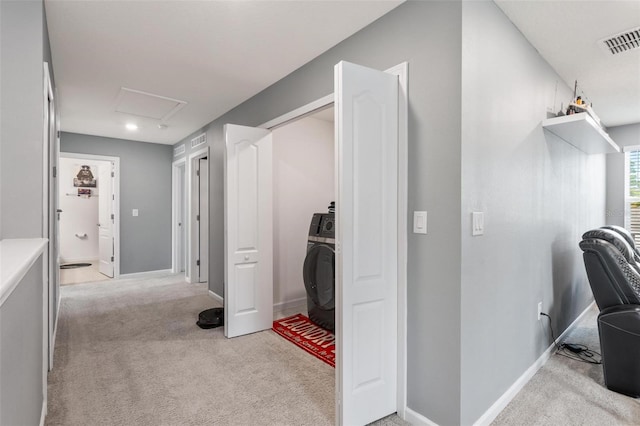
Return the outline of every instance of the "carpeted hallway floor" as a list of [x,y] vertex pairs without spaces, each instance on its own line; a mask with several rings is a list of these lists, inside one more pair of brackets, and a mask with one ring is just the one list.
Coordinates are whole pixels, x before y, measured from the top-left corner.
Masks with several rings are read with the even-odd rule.
[[[605,386],[602,366],[578,362],[559,355],[552,355],[547,362],[525,386],[498,416],[491,425],[498,426],[512,426],[516,425],[539,426],[572,425],[595,426],[612,425],[610,426],[640,425],[640,401],[608,390]],[[563,341],[583,344],[600,353],[600,346],[596,320],[599,311],[594,305]]]
[[90,283],[63,287],[53,372],[49,376],[49,401],[46,425],[334,425],[334,369],[292,345],[271,331],[230,339],[224,339],[222,328],[203,330],[195,325],[198,312],[216,304],[203,285],[187,284],[178,276],[144,280],[119,280],[108,283]]

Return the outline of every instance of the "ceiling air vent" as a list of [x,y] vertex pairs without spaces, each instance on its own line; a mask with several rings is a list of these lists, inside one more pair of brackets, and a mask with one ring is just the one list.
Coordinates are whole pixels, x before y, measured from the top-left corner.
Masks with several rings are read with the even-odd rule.
[[203,144],[206,143],[206,133],[202,133],[202,134],[196,137],[191,140],[191,147],[193,148]]
[[185,145],[183,144],[174,148],[174,157],[176,157],[180,155],[185,153]]
[[609,37],[600,41],[605,49],[609,51],[613,55],[640,48],[640,27],[639,27]]

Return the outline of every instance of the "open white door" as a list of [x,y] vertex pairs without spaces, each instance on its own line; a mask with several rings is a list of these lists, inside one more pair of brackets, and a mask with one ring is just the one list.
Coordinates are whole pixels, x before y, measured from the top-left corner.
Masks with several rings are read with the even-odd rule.
[[225,337],[233,337],[272,328],[273,315],[272,192],[272,138],[269,130],[227,124],[224,129],[226,144],[225,169],[225,278],[224,307]]
[[209,176],[208,157],[198,159],[199,210],[198,219],[199,230],[198,234],[199,248],[197,266],[198,264],[198,282],[208,282],[209,239]]
[[350,425],[369,423],[396,411],[397,363],[397,284],[398,138],[398,76],[341,61],[335,68],[336,170],[337,217],[336,232],[336,281],[337,419],[339,424]]
[[113,193],[114,183],[113,185],[114,174],[112,162],[99,167],[98,176],[99,193],[98,197],[99,203],[99,231],[98,235],[99,245],[99,272],[109,277],[113,278],[114,274],[114,234]]

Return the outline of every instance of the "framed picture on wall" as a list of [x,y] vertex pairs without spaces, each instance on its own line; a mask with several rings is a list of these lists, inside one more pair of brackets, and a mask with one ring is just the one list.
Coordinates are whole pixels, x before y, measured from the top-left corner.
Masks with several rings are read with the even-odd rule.
[[80,165],[81,168],[76,175],[77,176],[73,179],[74,187],[86,187],[93,188],[97,187],[97,183],[89,165]]

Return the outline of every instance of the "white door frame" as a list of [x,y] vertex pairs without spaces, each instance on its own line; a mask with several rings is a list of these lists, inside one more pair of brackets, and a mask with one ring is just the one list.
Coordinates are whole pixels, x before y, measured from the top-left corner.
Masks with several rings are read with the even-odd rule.
[[55,231],[55,226],[50,226],[50,221],[53,215],[56,201],[51,199],[51,190],[50,185],[55,185],[55,181],[50,178],[52,160],[50,156],[56,153],[51,151],[52,143],[52,122],[55,128],[55,103],[48,63],[44,61],[43,66],[43,148],[42,156],[43,166],[42,217],[41,236],[48,240],[42,255],[42,275],[43,279],[42,296],[42,319],[43,323],[42,334],[43,343],[42,352],[42,386],[45,415],[48,397],[47,388],[47,374],[51,369],[53,365],[54,337],[54,321],[52,305],[57,301],[53,299],[54,289],[56,282],[51,263],[51,259],[56,255],[52,242],[51,233]]
[[[397,414],[405,420],[407,405],[406,399],[407,355],[407,261],[408,219],[408,63],[404,62],[384,71],[398,76],[399,90],[398,109],[399,113],[398,122],[398,258],[398,279],[397,288],[398,292],[397,353]],[[265,123],[258,127],[272,130],[288,123],[299,119],[331,106],[334,104],[334,94],[330,94]]]
[[185,280],[190,283],[194,283],[198,282],[195,273],[196,269],[197,251],[195,245],[198,240],[198,227],[193,212],[197,210],[197,198],[193,195],[198,189],[195,181],[193,178],[194,171],[196,170],[195,164],[200,158],[209,157],[209,148],[208,146],[188,154],[188,158],[186,171],[187,175],[187,216],[188,220],[187,237],[187,264],[185,268],[186,275]]
[[108,161],[112,163],[115,176],[114,181],[113,192],[115,197],[113,210],[114,218],[113,228],[114,238],[114,274],[113,278],[116,279],[120,277],[120,225],[121,216],[120,207],[120,157],[99,155],[78,153],[62,152],[60,154],[60,158],[68,158],[92,160],[103,161]]
[[[182,201],[184,198],[184,192],[187,191],[187,167],[186,162],[187,158],[184,157],[172,163],[172,265],[171,269],[172,273],[179,273],[178,266],[180,263],[179,259],[180,253],[178,249],[179,241],[178,242],[179,229],[177,222],[178,213],[180,209],[184,207],[184,211],[187,212],[187,206],[182,206]],[[188,225],[185,217],[182,217],[182,227],[186,229]],[[187,275],[188,265],[188,261],[184,261],[185,276]],[[182,246],[183,256],[188,247]],[[183,179],[179,180],[180,172],[183,174]],[[187,234],[187,246],[189,243],[189,239]],[[184,168],[183,172],[179,170]]]

